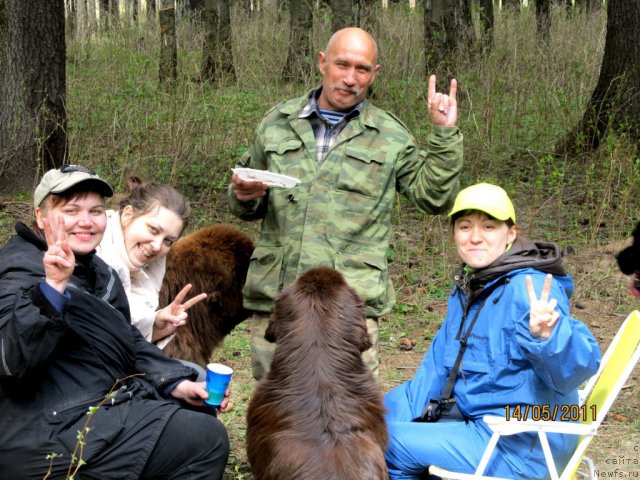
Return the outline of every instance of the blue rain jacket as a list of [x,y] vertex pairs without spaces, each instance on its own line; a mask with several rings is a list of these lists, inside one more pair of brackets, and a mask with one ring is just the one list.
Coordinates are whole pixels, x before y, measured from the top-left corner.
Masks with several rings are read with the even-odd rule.
[[[473,472],[492,433],[481,418],[488,414],[503,416],[507,413],[529,419],[552,414],[557,404],[557,416],[578,403],[578,387],[598,370],[601,350],[588,328],[569,314],[569,299],[574,287],[570,275],[553,276],[550,298],[557,299],[560,317],[550,337],[546,340],[533,338],[529,329],[529,300],[525,282],[527,274],[532,277],[536,293],[540,296],[546,273],[534,268],[520,268],[508,272],[489,281],[470,306],[466,319],[466,329],[479,308],[480,312],[472,331],[455,381],[453,395],[462,413],[469,419],[465,422],[408,423],[420,416],[429,399],[440,400],[460,348],[457,338],[466,303],[466,293],[457,285],[449,297],[447,316],[412,380],[402,384],[386,395],[387,419],[391,436],[387,457],[391,479],[422,479],[427,467],[432,464],[453,470]],[[546,478],[546,469],[540,443],[535,434],[521,434],[501,439],[485,474],[518,478]],[[565,465],[577,441],[575,436],[555,434],[548,437],[559,469]]]

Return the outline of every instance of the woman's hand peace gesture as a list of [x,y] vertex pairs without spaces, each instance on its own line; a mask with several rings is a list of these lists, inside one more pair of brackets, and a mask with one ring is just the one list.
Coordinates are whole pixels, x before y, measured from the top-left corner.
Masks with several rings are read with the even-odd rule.
[[207,298],[207,293],[202,293],[191,298],[185,302],[186,296],[192,288],[192,284],[187,284],[176,296],[174,300],[167,306],[157,311],[154,324],[152,336],[152,341],[155,342],[165,337],[174,333],[180,327],[186,324],[188,315],[187,310],[199,302]]
[[543,287],[540,299],[537,298],[531,277],[527,275],[526,280],[526,285],[530,302],[530,331],[533,337],[543,339],[548,339],[559,317],[559,313],[555,309],[558,302],[554,299],[549,300],[549,296],[551,288],[552,274],[547,274]]
[[75,265],[75,256],[67,241],[67,235],[63,216],[58,216],[57,221],[57,228],[55,233],[48,219],[43,219],[44,233],[48,248],[43,257],[43,261],[45,272],[45,281],[52,287],[61,293],[63,293],[69,280],[73,273]]

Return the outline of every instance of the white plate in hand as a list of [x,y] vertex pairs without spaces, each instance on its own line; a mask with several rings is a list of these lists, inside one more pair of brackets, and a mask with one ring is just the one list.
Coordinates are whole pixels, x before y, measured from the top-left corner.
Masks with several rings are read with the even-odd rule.
[[260,170],[248,168],[232,168],[233,172],[239,176],[241,180],[250,181],[259,181],[271,187],[277,187],[290,188],[295,186],[301,182],[299,179],[293,177],[264,170]]

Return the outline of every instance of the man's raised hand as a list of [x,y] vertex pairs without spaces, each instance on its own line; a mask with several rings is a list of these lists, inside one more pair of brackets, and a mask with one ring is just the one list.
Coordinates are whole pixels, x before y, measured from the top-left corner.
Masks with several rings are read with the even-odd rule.
[[428,110],[431,121],[434,125],[454,127],[457,122],[457,79],[451,79],[450,90],[448,95],[436,91],[436,76],[431,74],[428,84]]

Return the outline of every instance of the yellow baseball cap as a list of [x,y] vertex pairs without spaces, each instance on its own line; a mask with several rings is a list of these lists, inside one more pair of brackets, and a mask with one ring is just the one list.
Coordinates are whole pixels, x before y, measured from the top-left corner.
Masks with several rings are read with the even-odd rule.
[[481,211],[500,221],[511,219],[515,225],[516,221],[515,210],[511,201],[505,190],[498,186],[486,183],[479,183],[461,190],[458,194],[454,202],[452,209],[448,215],[450,217],[459,212],[467,210],[476,210]]
[[115,193],[109,183],[99,177],[96,173],[85,167],[74,165],[64,164],[58,169],[51,169],[45,173],[35,191],[33,197],[35,207],[39,207],[40,205],[49,194],[60,194],[81,183],[87,182],[89,187],[93,189],[104,197],[111,197]]

